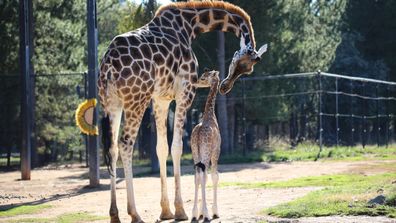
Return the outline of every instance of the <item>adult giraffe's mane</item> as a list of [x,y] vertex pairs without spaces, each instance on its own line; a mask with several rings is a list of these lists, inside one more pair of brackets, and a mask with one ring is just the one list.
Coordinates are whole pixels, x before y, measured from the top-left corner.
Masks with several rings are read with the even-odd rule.
[[156,12],[155,16],[157,16],[161,14],[165,10],[174,8],[185,9],[191,8],[192,9],[209,8],[222,9],[231,13],[239,15],[245,21],[248,26],[249,31],[252,42],[252,45],[255,46],[254,31],[251,23],[250,16],[241,8],[237,6],[227,2],[221,1],[189,1],[187,2],[176,2],[161,6]]

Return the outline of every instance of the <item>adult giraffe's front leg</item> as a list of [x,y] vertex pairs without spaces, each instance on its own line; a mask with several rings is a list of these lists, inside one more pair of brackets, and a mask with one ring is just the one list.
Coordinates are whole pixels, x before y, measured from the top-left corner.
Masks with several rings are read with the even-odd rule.
[[159,162],[160,167],[161,189],[161,199],[160,203],[162,211],[161,210],[160,219],[163,220],[173,219],[174,217],[170,209],[169,200],[167,192],[167,174],[166,161],[169,154],[169,150],[167,138],[167,119],[170,101],[171,100],[164,100],[156,98],[153,101],[154,112],[155,116],[157,135],[157,143],[156,150]]
[[184,123],[186,116],[187,111],[190,107],[193,99],[195,95],[195,90],[191,84],[186,85],[188,86],[184,86],[184,90],[177,96],[176,101],[176,106],[174,124],[174,131],[171,152],[172,156],[174,173],[175,183],[175,199],[174,203],[175,207],[175,220],[187,220],[188,218],[184,210],[183,205],[183,201],[181,195],[181,180],[180,178],[181,174],[180,165],[180,161],[182,153],[183,145],[182,139],[184,128]]

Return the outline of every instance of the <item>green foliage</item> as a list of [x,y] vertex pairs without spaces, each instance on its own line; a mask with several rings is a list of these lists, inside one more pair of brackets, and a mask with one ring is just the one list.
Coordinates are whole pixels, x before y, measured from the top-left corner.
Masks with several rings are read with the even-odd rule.
[[126,5],[127,8],[121,16],[122,19],[120,21],[117,28],[119,33],[123,33],[131,31],[136,29],[139,28],[147,23],[152,19],[154,15],[156,10],[159,6],[155,0],[151,0],[147,1],[143,1],[141,4],[137,5],[135,3],[131,2],[127,2]]
[[43,204],[39,204],[41,205],[26,205],[18,206],[14,208],[11,208],[7,210],[4,210],[0,211],[0,217],[9,217],[19,215],[23,215],[36,213],[44,210],[45,209],[51,208],[51,205]]
[[6,152],[4,149],[16,151],[18,145],[20,120],[19,116],[20,112],[20,92],[19,63],[18,59],[19,49],[19,39],[18,8],[19,4],[18,1],[9,0],[0,1],[0,79],[0,104],[2,108],[0,111],[0,126],[4,127],[7,126],[7,131],[8,131],[14,134],[0,134],[0,153]]
[[[341,40],[341,24],[346,2],[345,0],[337,1],[252,1],[235,0],[229,1],[241,7],[250,15],[255,34],[257,48],[265,43],[269,43],[269,48],[260,62],[255,65],[255,71],[253,75],[294,73],[329,69],[335,57],[335,51]],[[296,92],[301,92],[314,88],[317,79],[313,78],[302,84],[294,79],[277,81],[263,81],[251,83],[246,83],[246,89],[250,89],[246,96],[253,96],[246,104],[247,117],[249,122],[257,124],[267,124],[275,121],[267,117],[281,117],[278,121],[287,120],[295,107],[290,106],[292,99],[272,100],[258,100],[256,96]],[[197,40],[193,42],[193,48],[201,65],[201,70],[206,66],[217,70],[216,33],[210,33],[199,36]],[[231,33],[226,35],[225,59],[227,68],[235,51],[239,49],[239,40]],[[304,111],[313,112],[317,101],[315,97],[303,96],[293,103],[296,107],[305,106]],[[238,81],[234,86],[231,94],[242,96],[242,84]],[[237,113],[241,113],[241,102],[236,100],[235,105]]]
[[341,175],[329,176],[312,177],[312,182],[306,180],[307,178],[300,180],[296,179],[288,182],[284,182],[288,187],[305,185],[306,186],[326,186],[324,189],[312,192],[305,196],[290,202],[266,209],[264,213],[281,217],[295,218],[300,217],[339,215],[365,215],[376,216],[383,215],[396,218],[396,209],[388,203],[384,205],[371,205],[367,202],[378,195],[378,191],[383,191],[386,197],[393,198],[396,196],[396,186],[391,182],[395,179],[396,174],[392,173],[369,176],[350,176],[346,177]]
[[[370,0],[363,0],[358,2],[350,1],[348,2],[345,15],[345,28],[344,32],[346,36],[352,33],[356,33],[362,38],[355,40],[355,44],[365,63],[379,64],[381,69],[377,70],[373,70],[368,66],[366,70],[359,72],[359,75],[363,75],[368,77],[385,79],[396,80],[396,63],[394,59],[394,52],[396,49],[396,45],[394,41],[394,37],[396,33],[394,26],[396,22],[396,18],[394,15],[394,11],[396,8],[396,2],[391,0],[372,1]],[[349,66],[344,66],[343,68],[346,72],[350,71]]]
[[18,1],[6,0],[0,2],[0,37],[1,41],[0,48],[0,64],[1,71],[0,76],[7,74],[17,74],[19,70],[18,61],[19,39],[18,11]]
[[[74,114],[78,104],[82,102],[82,98],[84,89],[84,77],[82,72],[86,70],[87,54],[86,48],[87,44],[86,35],[86,1],[80,0],[70,1],[53,0],[49,1],[39,1],[34,3],[35,21],[35,52],[33,61],[35,68],[35,72],[39,75],[36,79],[36,129],[38,150],[47,154],[51,154],[51,160],[64,159],[67,152],[74,151],[79,151],[84,149],[83,139],[79,131],[74,122]],[[99,55],[104,47],[116,33],[115,27],[120,19],[118,15],[121,10],[121,5],[115,0],[110,1],[102,1],[98,3],[98,20],[100,33],[99,37],[104,43],[99,46]],[[76,90],[78,86],[81,89],[80,96]],[[48,76],[40,76],[40,74],[51,74]]]

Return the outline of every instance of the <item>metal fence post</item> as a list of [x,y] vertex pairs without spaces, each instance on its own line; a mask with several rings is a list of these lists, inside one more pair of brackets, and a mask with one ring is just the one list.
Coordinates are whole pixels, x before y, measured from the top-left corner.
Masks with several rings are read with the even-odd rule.
[[321,71],[319,70],[317,71],[318,85],[318,92],[317,90],[318,96],[318,125],[319,143],[319,152],[317,155],[316,160],[319,159],[321,153],[323,148],[323,131],[322,108],[322,88]]
[[366,142],[366,116],[363,116],[362,125],[362,147],[365,148]]
[[[387,100],[386,105],[386,148],[388,148],[389,140],[390,121],[389,117],[390,119],[390,114],[388,114],[390,110],[389,107],[389,100]],[[390,95],[389,97],[389,88],[390,88],[388,84],[387,88],[386,93],[387,91],[387,98],[389,99]]]
[[338,79],[337,77],[335,81],[335,85],[336,95],[335,93],[336,99],[336,112],[335,116],[336,122],[336,145],[338,148],[339,144],[339,129],[340,131],[339,126],[339,109],[338,98],[339,100],[338,95]]
[[[377,117],[376,116],[377,122],[377,129],[376,127],[377,135],[377,147],[381,146],[380,145],[380,130],[381,130],[380,126],[379,105],[379,100],[377,99],[376,101],[376,105]],[[378,99],[379,94],[379,84],[377,84],[376,87],[376,99],[377,97]]]
[[[355,131],[354,126],[354,122],[353,105],[353,98],[351,95],[350,100],[350,121],[351,133],[350,142],[350,146],[354,146],[354,133]],[[350,80],[350,94],[353,95],[353,82],[354,81]]]

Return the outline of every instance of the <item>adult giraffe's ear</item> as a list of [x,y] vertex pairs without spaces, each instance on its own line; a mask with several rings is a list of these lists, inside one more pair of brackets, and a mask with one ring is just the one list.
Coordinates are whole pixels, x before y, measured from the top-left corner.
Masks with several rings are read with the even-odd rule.
[[260,48],[255,54],[252,59],[253,60],[256,62],[260,61],[261,59],[262,54],[267,51],[267,44],[264,44],[264,45],[260,47]]
[[262,55],[262,54],[266,52],[267,50],[267,44],[264,44],[264,45],[260,47],[257,53],[257,55],[260,59]]

